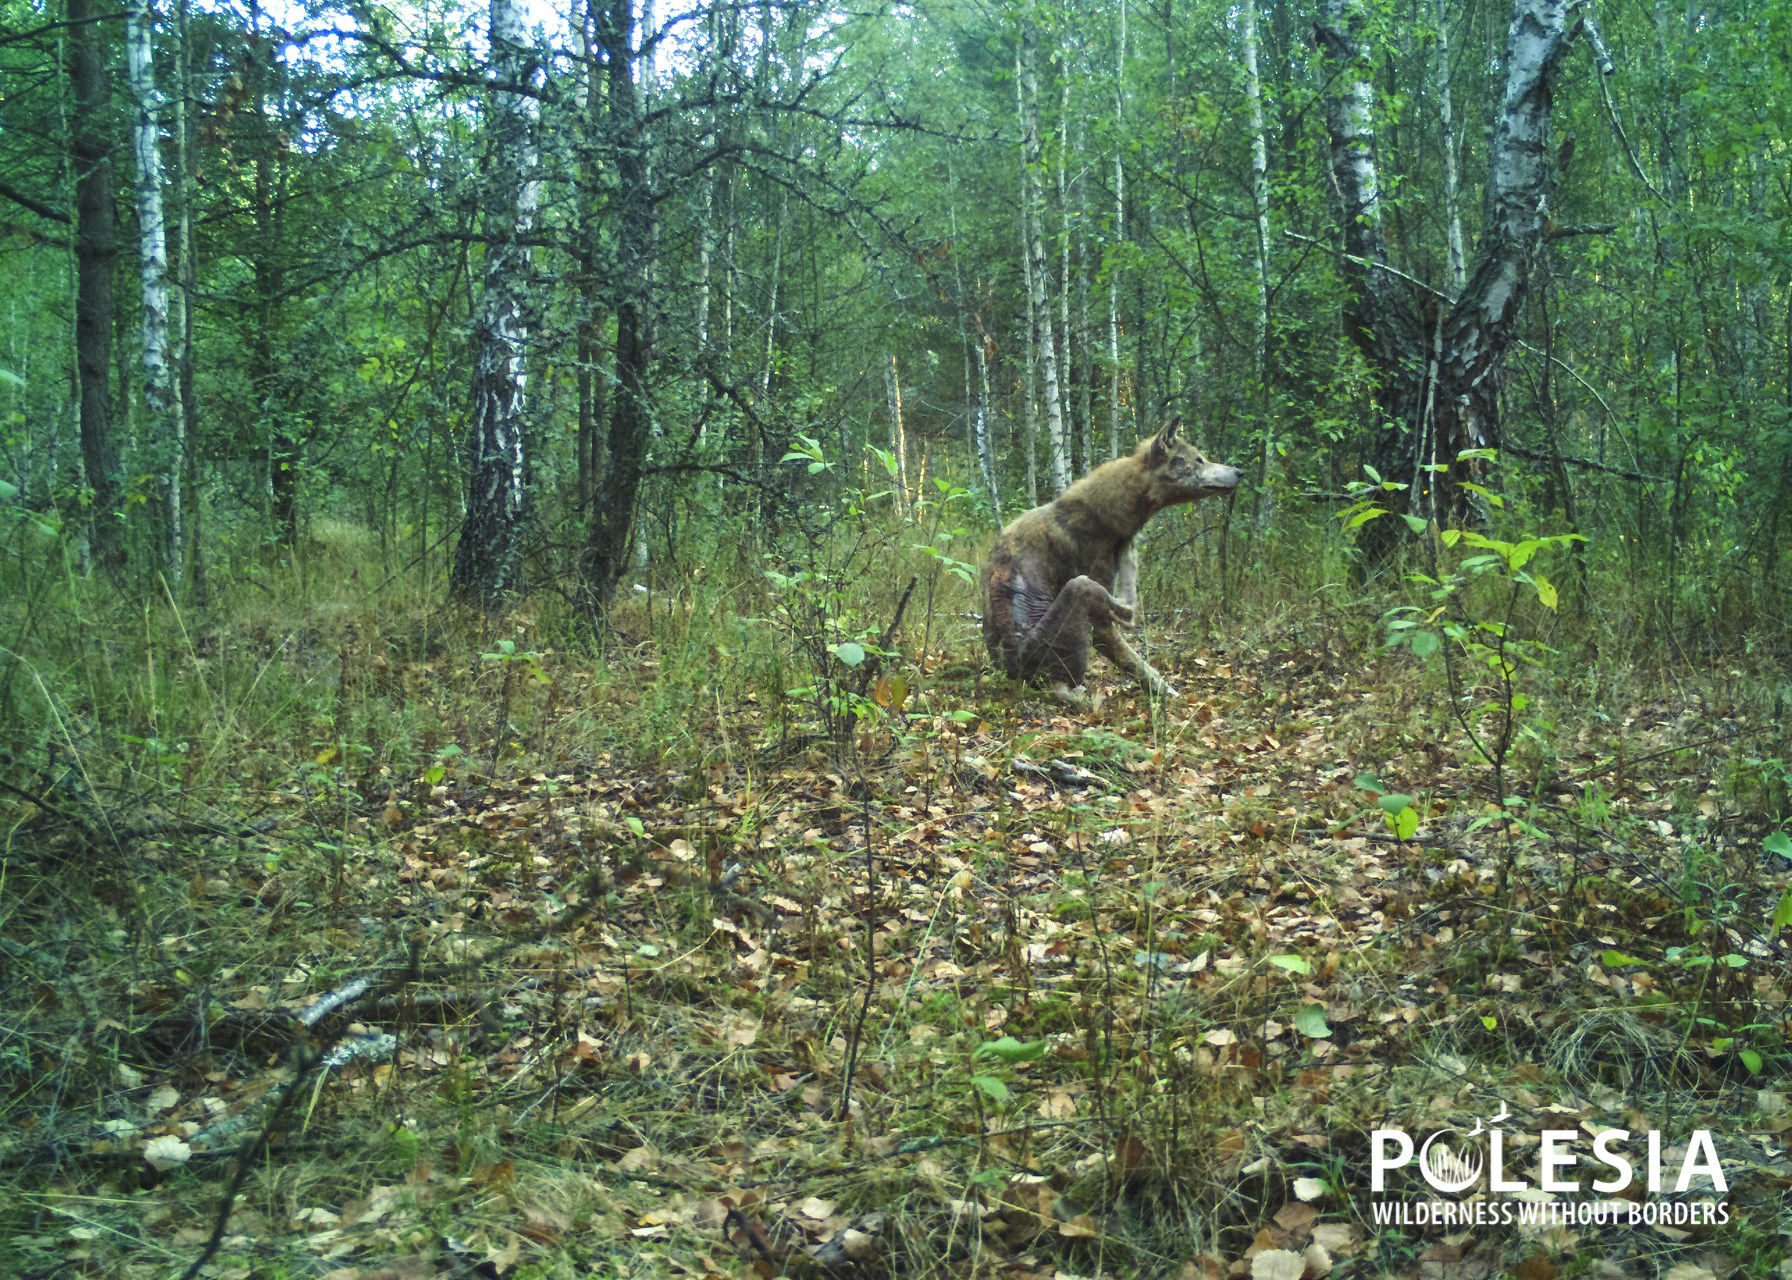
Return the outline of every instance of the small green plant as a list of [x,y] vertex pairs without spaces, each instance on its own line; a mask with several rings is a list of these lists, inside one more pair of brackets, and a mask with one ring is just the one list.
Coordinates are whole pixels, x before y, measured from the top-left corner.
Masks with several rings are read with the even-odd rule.
[[1419,814],[1413,806],[1413,798],[1405,794],[1392,792],[1371,773],[1363,773],[1354,780],[1356,785],[1376,798],[1377,808],[1390,832],[1399,840],[1411,840],[1416,833],[1420,822]]
[[516,680],[519,675],[542,685],[551,685],[552,681],[540,665],[538,654],[519,648],[513,639],[503,638],[497,641],[495,651],[482,653],[481,662],[497,665],[503,674],[499,706],[488,772],[494,775],[510,725],[512,704]]
[[1045,1040],[1023,1042],[1010,1035],[979,1044],[972,1054],[972,1071],[969,1081],[975,1094],[1002,1106],[1012,1098],[1012,1092],[1002,1075],[997,1073],[1001,1067],[1011,1067],[1043,1058],[1048,1046]]
[[[1438,529],[1436,523],[1407,512],[1401,517],[1418,536],[1425,566],[1406,575],[1406,582],[1424,595],[1424,602],[1399,605],[1384,613],[1387,649],[1405,648],[1421,661],[1440,657],[1449,697],[1449,712],[1492,775],[1494,806],[1474,820],[1471,830],[1499,821],[1508,834],[1538,835],[1524,815],[1527,803],[1508,788],[1508,767],[1515,743],[1527,729],[1541,741],[1530,716],[1533,696],[1521,688],[1523,672],[1540,668],[1553,651],[1541,639],[1524,634],[1522,605],[1529,601],[1553,612],[1558,604],[1558,588],[1535,567],[1539,556],[1585,540],[1580,534],[1542,534],[1506,541],[1472,529]],[[1381,503],[1384,494],[1406,488],[1365,467],[1371,480],[1352,486],[1359,498],[1341,517],[1351,529],[1390,513]],[[1502,497],[1477,484],[1462,482],[1494,511],[1504,506]],[[1498,892],[1503,899],[1517,845],[1510,843],[1500,870]],[[1494,460],[1494,450],[1467,450],[1457,461]],[[1438,473],[1449,469],[1439,464],[1428,469]]]
[[[874,587],[890,582],[892,565],[902,563],[904,549],[926,552],[930,575],[959,571],[957,562],[942,550],[962,531],[945,529],[942,517],[954,493],[948,485],[938,500],[916,506],[936,512],[926,544],[905,544],[906,525],[894,524],[878,504],[889,493],[866,484],[847,487],[819,525],[808,529],[796,555],[768,553],[763,574],[772,591],[772,620],[785,632],[801,661],[802,674],[779,693],[808,708],[836,748],[868,744],[870,727],[879,724],[900,738],[913,682],[894,668],[900,658],[893,645],[919,576],[914,574],[887,618],[874,608]],[[798,435],[798,442],[781,460],[802,463],[810,475],[821,475],[836,470],[817,439]],[[868,444],[885,477],[895,480],[895,457]]]

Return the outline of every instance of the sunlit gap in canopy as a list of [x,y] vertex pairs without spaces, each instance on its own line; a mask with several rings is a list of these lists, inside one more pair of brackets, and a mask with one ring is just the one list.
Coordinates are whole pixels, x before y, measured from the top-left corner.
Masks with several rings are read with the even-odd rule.
[[[239,0],[235,2],[201,4],[200,9],[226,16],[281,42],[281,60],[350,77],[351,46],[374,47],[368,34],[377,34],[383,43],[404,53],[414,68],[425,73],[484,64],[489,46],[489,3],[450,0],[440,4],[402,0],[371,5],[342,5],[320,0]],[[682,0],[636,0],[635,9],[635,45],[641,47],[648,32],[654,37],[637,73],[660,82],[693,72],[702,64],[708,17],[721,5],[687,3]],[[521,0],[524,18],[551,77],[570,72],[582,51],[581,29],[591,0]],[[823,4],[778,3],[777,8],[810,12],[812,37],[840,25],[848,16]],[[737,34],[737,54],[754,55],[761,35],[750,21]],[[357,107],[351,102],[332,104],[353,114]]]

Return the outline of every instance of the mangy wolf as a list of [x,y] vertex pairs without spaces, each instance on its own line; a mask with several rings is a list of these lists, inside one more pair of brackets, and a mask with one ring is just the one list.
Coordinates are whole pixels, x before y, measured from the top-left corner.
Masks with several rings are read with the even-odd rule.
[[985,640],[991,654],[1012,678],[1051,684],[1059,698],[1076,701],[1071,689],[1084,683],[1091,641],[1112,662],[1140,678],[1154,693],[1175,696],[1175,692],[1123,637],[1119,628],[1133,623],[1137,599],[1136,535],[1153,515],[1167,507],[1233,491],[1241,475],[1235,468],[1211,462],[1179,435],[1179,420],[1174,420],[1154,438],[1141,444],[1131,455],[1106,463],[1066,489],[1054,502],[1032,509],[1009,524],[998,537],[986,574]]

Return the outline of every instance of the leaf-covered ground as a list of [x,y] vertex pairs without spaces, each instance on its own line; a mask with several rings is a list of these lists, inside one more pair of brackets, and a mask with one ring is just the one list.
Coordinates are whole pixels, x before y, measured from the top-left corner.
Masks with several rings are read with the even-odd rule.
[[[1118,685],[1085,714],[941,669],[877,691],[853,742],[815,740],[735,697],[686,720],[687,751],[603,740],[589,726],[652,697],[653,663],[605,682],[547,653],[503,674],[500,714],[481,731],[452,692],[468,675],[440,656],[366,676],[441,714],[434,763],[412,775],[321,740],[306,767],[244,782],[277,821],[266,834],[138,840],[129,875],[167,895],[167,929],[79,959],[29,998],[40,1026],[104,1006],[81,1046],[39,1037],[22,1065],[40,1078],[63,1062],[110,1062],[78,1126],[33,1103],[3,1149],[25,1176],[6,1216],[12,1272],[173,1275],[200,1253],[245,1143],[277,1117],[271,1150],[248,1175],[210,1276],[630,1276],[1348,1276],[1777,1275],[1787,1247],[1786,944],[1773,922],[1787,862],[1763,847],[1761,779],[1739,766],[1776,731],[1681,685],[1630,707],[1572,708],[1513,763],[1537,795],[1523,826],[1488,820],[1489,773],[1410,674],[1290,642],[1274,652],[1214,652],[1178,672],[1185,697],[1156,711]],[[1372,1220],[1367,1134],[1377,1127],[1468,1130],[1498,1117],[1525,1166],[1543,1129],[1714,1132],[1729,1176],[1728,1223],[1716,1228],[1395,1228]],[[305,1028],[303,1012],[360,977],[371,993]],[[307,1042],[343,1060],[285,1087]]]

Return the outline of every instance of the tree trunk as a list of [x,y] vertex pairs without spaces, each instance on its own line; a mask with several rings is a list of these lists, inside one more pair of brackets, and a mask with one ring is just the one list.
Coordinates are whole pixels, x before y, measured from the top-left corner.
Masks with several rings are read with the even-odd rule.
[[1259,58],[1259,41],[1255,0],[1243,0],[1241,19],[1251,151],[1250,187],[1255,221],[1254,257],[1256,296],[1254,319],[1254,352],[1257,389],[1257,428],[1260,438],[1255,524],[1260,531],[1269,527],[1273,513],[1269,482],[1275,444],[1270,411],[1270,210],[1267,171],[1267,148]]
[[125,18],[127,67],[134,116],[132,134],[135,159],[141,287],[141,353],[150,439],[164,466],[159,482],[164,507],[162,546],[163,570],[170,585],[181,585],[185,563],[182,497],[187,442],[184,406],[177,393],[169,352],[170,326],[167,243],[162,191],[163,177],[159,145],[161,96],[155,84],[153,25],[148,0],[129,0]]
[[989,427],[991,400],[988,366],[988,356],[983,341],[975,341],[973,345],[977,374],[977,395],[973,417],[974,444],[981,477],[989,498],[994,523],[999,528],[1002,524],[1000,496],[995,475]]
[[[1024,344],[1024,364],[1021,390],[1023,439],[1029,508],[1039,505],[1038,462],[1037,438],[1038,434],[1036,387],[1038,370],[1038,330],[1034,259],[1031,250],[1030,221],[1026,212],[1029,184],[1023,147],[1023,169],[1021,180],[1020,252],[1026,313]],[[1015,78],[1018,114],[1024,117],[1025,111],[1022,84],[1023,55],[1021,42],[1017,42],[1015,50]]]
[[277,73],[274,53],[278,44],[264,32],[264,10],[257,0],[251,0],[248,17],[252,39],[244,74],[251,86],[244,114],[249,121],[255,200],[251,271],[255,287],[248,325],[249,375],[255,409],[264,430],[268,518],[280,546],[296,547],[299,530],[299,489],[305,440],[290,409],[286,369],[275,348],[286,282],[284,255],[291,251],[285,242],[286,147],[277,113],[269,111],[268,90]]
[[1019,89],[1023,152],[1023,207],[1027,221],[1026,248],[1031,267],[1031,302],[1042,376],[1047,428],[1049,476],[1054,497],[1064,490],[1072,479],[1062,404],[1052,311],[1047,293],[1049,270],[1045,240],[1041,176],[1042,156],[1037,77],[1037,31],[1030,3],[1022,18]]
[[122,569],[125,558],[120,512],[121,469],[111,430],[110,376],[114,314],[112,271],[117,250],[111,181],[111,141],[108,136],[109,96],[99,21],[101,16],[88,0],[68,0],[68,71],[73,93],[74,118],[71,145],[75,183],[76,322],[75,335],[81,450],[87,485],[92,492],[91,541],[96,561],[108,572]]
[[1037,401],[1038,345],[1037,305],[1035,301],[1033,261],[1029,246],[1029,233],[1027,220],[1024,213],[1021,219],[1021,253],[1026,314],[1022,384],[1022,425],[1029,508],[1039,505],[1038,462],[1038,408]]
[[607,70],[607,146],[613,151],[615,212],[614,263],[617,280],[615,386],[610,408],[607,465],[589,515],[582,591],[586,607],[598,614],[627,569],[636,506],[647,457],[652,421],[648,382],[652,347],[650,271],[654,230],[646,140],[635,76],[631,0],[594,0],[596,36]]
[[902,396],[897,357],[893,352],[888,355],[885,373],[887,401],[890,418],[889,444],[896,466],[896,511],[901,518],[907,518],[911,496],[908,475],[906,432],[903,416]]
[[[1384,425],[1369,452],[1382,478],[1410,485],[1401,495],[1389,495],[1397,508],[1450,525],[1480,520],[1474,492],[1464,484],[1482,475],[1484,461],[1460,456],[1466,451],[1492,447],[1498,441],[1498,374],[1527,291],[1529,270],[1544,229],[1553,178],[1548,142],[1552,85],[1568,43],[1565,0],[1515,0],[1505,59],[1506,81],[1489,148],[1486,215],[1466,288],[1456,301],[1440,305],[1432,291],[1415,288],[1389,268],[1374,147],[1373,105],[1358,0],[1323,0],[1317,39],[1334,72],[1325,101],[1333,179],[1341,195],[1345,248],[1343,271],[1352,288],[1345,306],[1346,330],[1380,376],[1377,397]],[[1392,520],[1366,524],[1362,548],[1373,560],[1388,550],[1397,531]]]
[[181,404],[181,422],[188,438],[183,442],[181,483],[186,560],[183,570],[190,573],[191,598],[203,605],[207,595],[202,537],[202,510],[199,502],[198,463],[193,443],[198,427],[194,359],[194,313],[198,279],[193,230],[195,187],[191,159],[194,150],[188,0],[180,0],[177,9],[177,88],[175,110],[178,269],[180,285],[174,296],[179,337],[177,389]]
[[[1109,429],[1109,458],[1118,458],[1121,451],[1122,389],[1119,312],[1119,272],[1117,260],[1109,269],[1108,314],[1108,337],[1110,370]],[[1127,47],[1127,0],[1120,0],[1118,5],[1114,81],[1114,109],[1117,136],[1125,137],[1124,73]],[[1125,241],[1125,175],[1122,146],[1116,143],[1113,156],[1114,215],[1113,242],[1117,249]]]
[[[483,217],[485,249],[484,282],[473,341],[474,361],[470,434],[471,464],[467,510],[451,572],[450,587],[456,598],[483,608],[497,608],[514,593],[528,503],[528,391],[526,357],[529,335],[530,254],[521,241],[532,228],[538,195],[529,98],[495,88],[490,95]],[[499,83],[524,83],[533,75],[536,66],[519,0],[490,0],[490,75]]]
[[1058,350],[1062,377],[1060,386],[1061,410],[1066,418],[1066,460],[1074,477],[1076,470],[1076,428],[1070,413],[1074,364],[1071,318],[1072,280],[1071,274],[1072,222],[1069,200],[1068,173],[1071,163],[1069,146],[1070,80],[1060,64],[1061,88],[1057,162],[1055,166],[1058,225],[1059,288],[1058,299]]
[[1451,71],[1447,0],[1436,0],[1437,43],[1436,80],[1444,177],[1444,203],[1447,243],[1446,276],[1448,293],[1458,298],[1466,286],[1466,259],[1462,229],[1458,143],[1455,127]]

